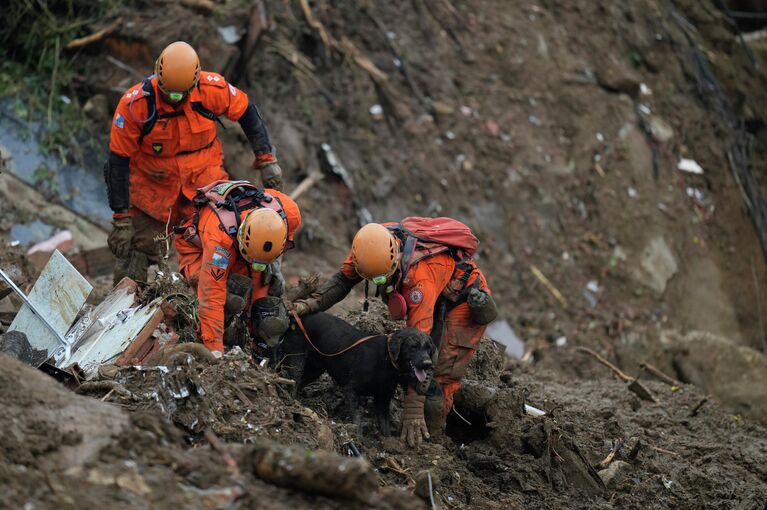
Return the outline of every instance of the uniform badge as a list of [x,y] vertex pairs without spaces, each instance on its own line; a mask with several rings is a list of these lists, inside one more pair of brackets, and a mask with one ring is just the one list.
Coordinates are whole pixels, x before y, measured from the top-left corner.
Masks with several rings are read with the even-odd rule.
[[228,266],[229,258],[230,255],[228,250],[221,246],[217,246],[214,251],[210,264],[214,266],[225,270]]
[[115,117],[114,122],[115,127],[122,129],[123,127],[124,129],[125,119],[122,115],[118,113]]
[[420,289],[416,288],[411,291],[409,295],[409,301],[413,304],[419,304],[423,301],[424,295],[422,291]]
[[155,154],[161,154],[163,150],[163,144],[161,143],[152,143],[152,148]]

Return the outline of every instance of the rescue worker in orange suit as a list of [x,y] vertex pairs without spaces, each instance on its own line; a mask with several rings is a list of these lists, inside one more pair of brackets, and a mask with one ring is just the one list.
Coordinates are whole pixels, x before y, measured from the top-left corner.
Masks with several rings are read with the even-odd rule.
[[265,186],[280,190],[282,173],[274,155],[265,124],[255,104],[249,102],[246,94],[215,73],[202,71],[197,53],[188,43],[178,41],[166,46],[155,63],[155,73],[131,88],[123,95],[115,111],[111,128],[109,154],[104,170],[109,204],[113,212],[113,228],[108,239],[109,247],[116,257],[115,282],[126,276],[145,281],[148,265],[159,262],[160,252],[156,237],[165,233],[166,225],[173,225],[192,212],[191,200],[197,188],[228,177],[223,167],[223,152],[217,135],[216,122],[221,115],[239,122],[255,153],[254,168],[259,169]]
[[217,181],[200,190],[197,213],[178,229],[184,234],[176,236],[180,273],[196,287],[199,305],[199,318],[202,342],[218,357],[224,352],[224,329],[234,316],[244,311],[249,314],[256,335],[272,347],[289,326],[287,310],[280,297],[285,287],[278,270],[274,267],[285,250],[292,247],[294,234],[301,224],[300,211],[295,202],[286,195],[274,189],[261,189],[246,181]]
[[413,448],[432,435],[442,436],[446,417],[452,407],[454,394],[460,388],[460,382],[485,330],[487,324],[495,318],[497,312],[484,276],[472,260],[457,262],[448,250],[440,252],[403,267],[403,240],[394,235],[387,227],[393,225],[371,223],[361,228],[354,238],[350,253],[336,274],[313,294],[292,304],[293,310],[298,316],[324,310],[343,299],[355,285],[364,279],[377,286],[379,294],[388,302],[390,313],[395,293],[404,298],[402,315],[406,314],[407,326],[416,328],[431,336],[438,350],[432,385],[425,396],[418,395],[412,387],[406,392],[402,420],[401,438]]

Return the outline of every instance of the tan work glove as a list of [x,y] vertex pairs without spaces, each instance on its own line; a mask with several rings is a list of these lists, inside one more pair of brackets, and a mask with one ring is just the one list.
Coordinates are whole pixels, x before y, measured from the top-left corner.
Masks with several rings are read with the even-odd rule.
[[108,237],[108,245],[112,253],[118,258],[124,259],[129,257],[131,249],[131,244],[134,234],[134,230],[132,222],[132,218],[128,215],[114,215],[112,222],[113,227]]
[[405,396],[402,417],[401,432],[400,439],[405,442],[412,448],[419,446],[423,440],[430,437],[424,416],[424,405],[426,397],[418,394],[414,392],[408,391]]
[[276,163],[268,163],[260,168],[263,186],[266,188],[272,188],[280,191],[282,187],[282,171],[280,166]]

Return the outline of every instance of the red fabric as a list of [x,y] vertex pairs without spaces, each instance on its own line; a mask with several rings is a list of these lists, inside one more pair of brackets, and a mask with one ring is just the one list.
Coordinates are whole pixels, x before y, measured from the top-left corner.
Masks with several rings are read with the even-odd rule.
[[[174,118],[158,119],[152,130],[139,146],[138,142],[141,130],[148,117],[147,101],[143,95],[141,83],[135,85],[124,94],[116,109],[110,133],[110,150],[118,155],[130,158],[130,175],[131,205],[143,211],[156,220],[165,221],[176,206],[177,198],[182,195],[191,200],[194,196],[196,189],[212,181],[229,178],[222,166],[223,154],[216,132],[216,122],[206,118],[192,110],[192,102],[201,102],[216,115],[224,115],[233,121],[239,119],[249,104],[245,93],[228,84],[219,74],[202,71],[199,86],[193,89],[179,105],[171,105],[162,100],[154,77],[151,82],[155,91],[157,115],[179,112],[184,114]],[[185,155],[177,155],[185,151],[198,151]],[[173,216],[179,216],[178,211],[173,211]],[[209,148],[197,150],[211,144]]]
[[418,217],[409,217],[402,220],[400,224],[410,233],[411,233],[421,240],[461,249],[464,257],[471,258],[476,252],[479,242],[468,226],[457,220],[445,217],[432,218]]
[[[218,218],[210,208],[201,209],[199,221],[199,232],[202,249],[190,243],[180,236],[176,236],[176,246],[179,257],[179,272],[192,283],[197,285],[197,293],[199,305],[200,331],[203,342],[210,350],[223,350],[224,308],[228,275],[232,272],[251,276],[253,285],[251,303],[257,299],[267,296],[269,287],[262,282],[263,273],[250,271],[247,264],[238,254],[237,242],[220,229]],[[286,213],[290,239],[300,226],[301,218],[297,204],[287,195],[272,189],[265,189],[268,194],[280,200]],[[243,210],[242,217],[248,212]]]

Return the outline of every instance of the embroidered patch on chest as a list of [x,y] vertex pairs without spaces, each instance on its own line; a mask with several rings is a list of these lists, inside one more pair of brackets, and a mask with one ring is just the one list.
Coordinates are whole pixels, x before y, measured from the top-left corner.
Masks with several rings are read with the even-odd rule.
[[419,304],[423,301],[424,295],[422,291],[417,288],[412,290],[409,294],[409,301],[413,304]]
[[214,266],[223,269],[227,269],[228,265],[230,254],[228,250],[221,246],[217,246],[211,259],[210,264]]

